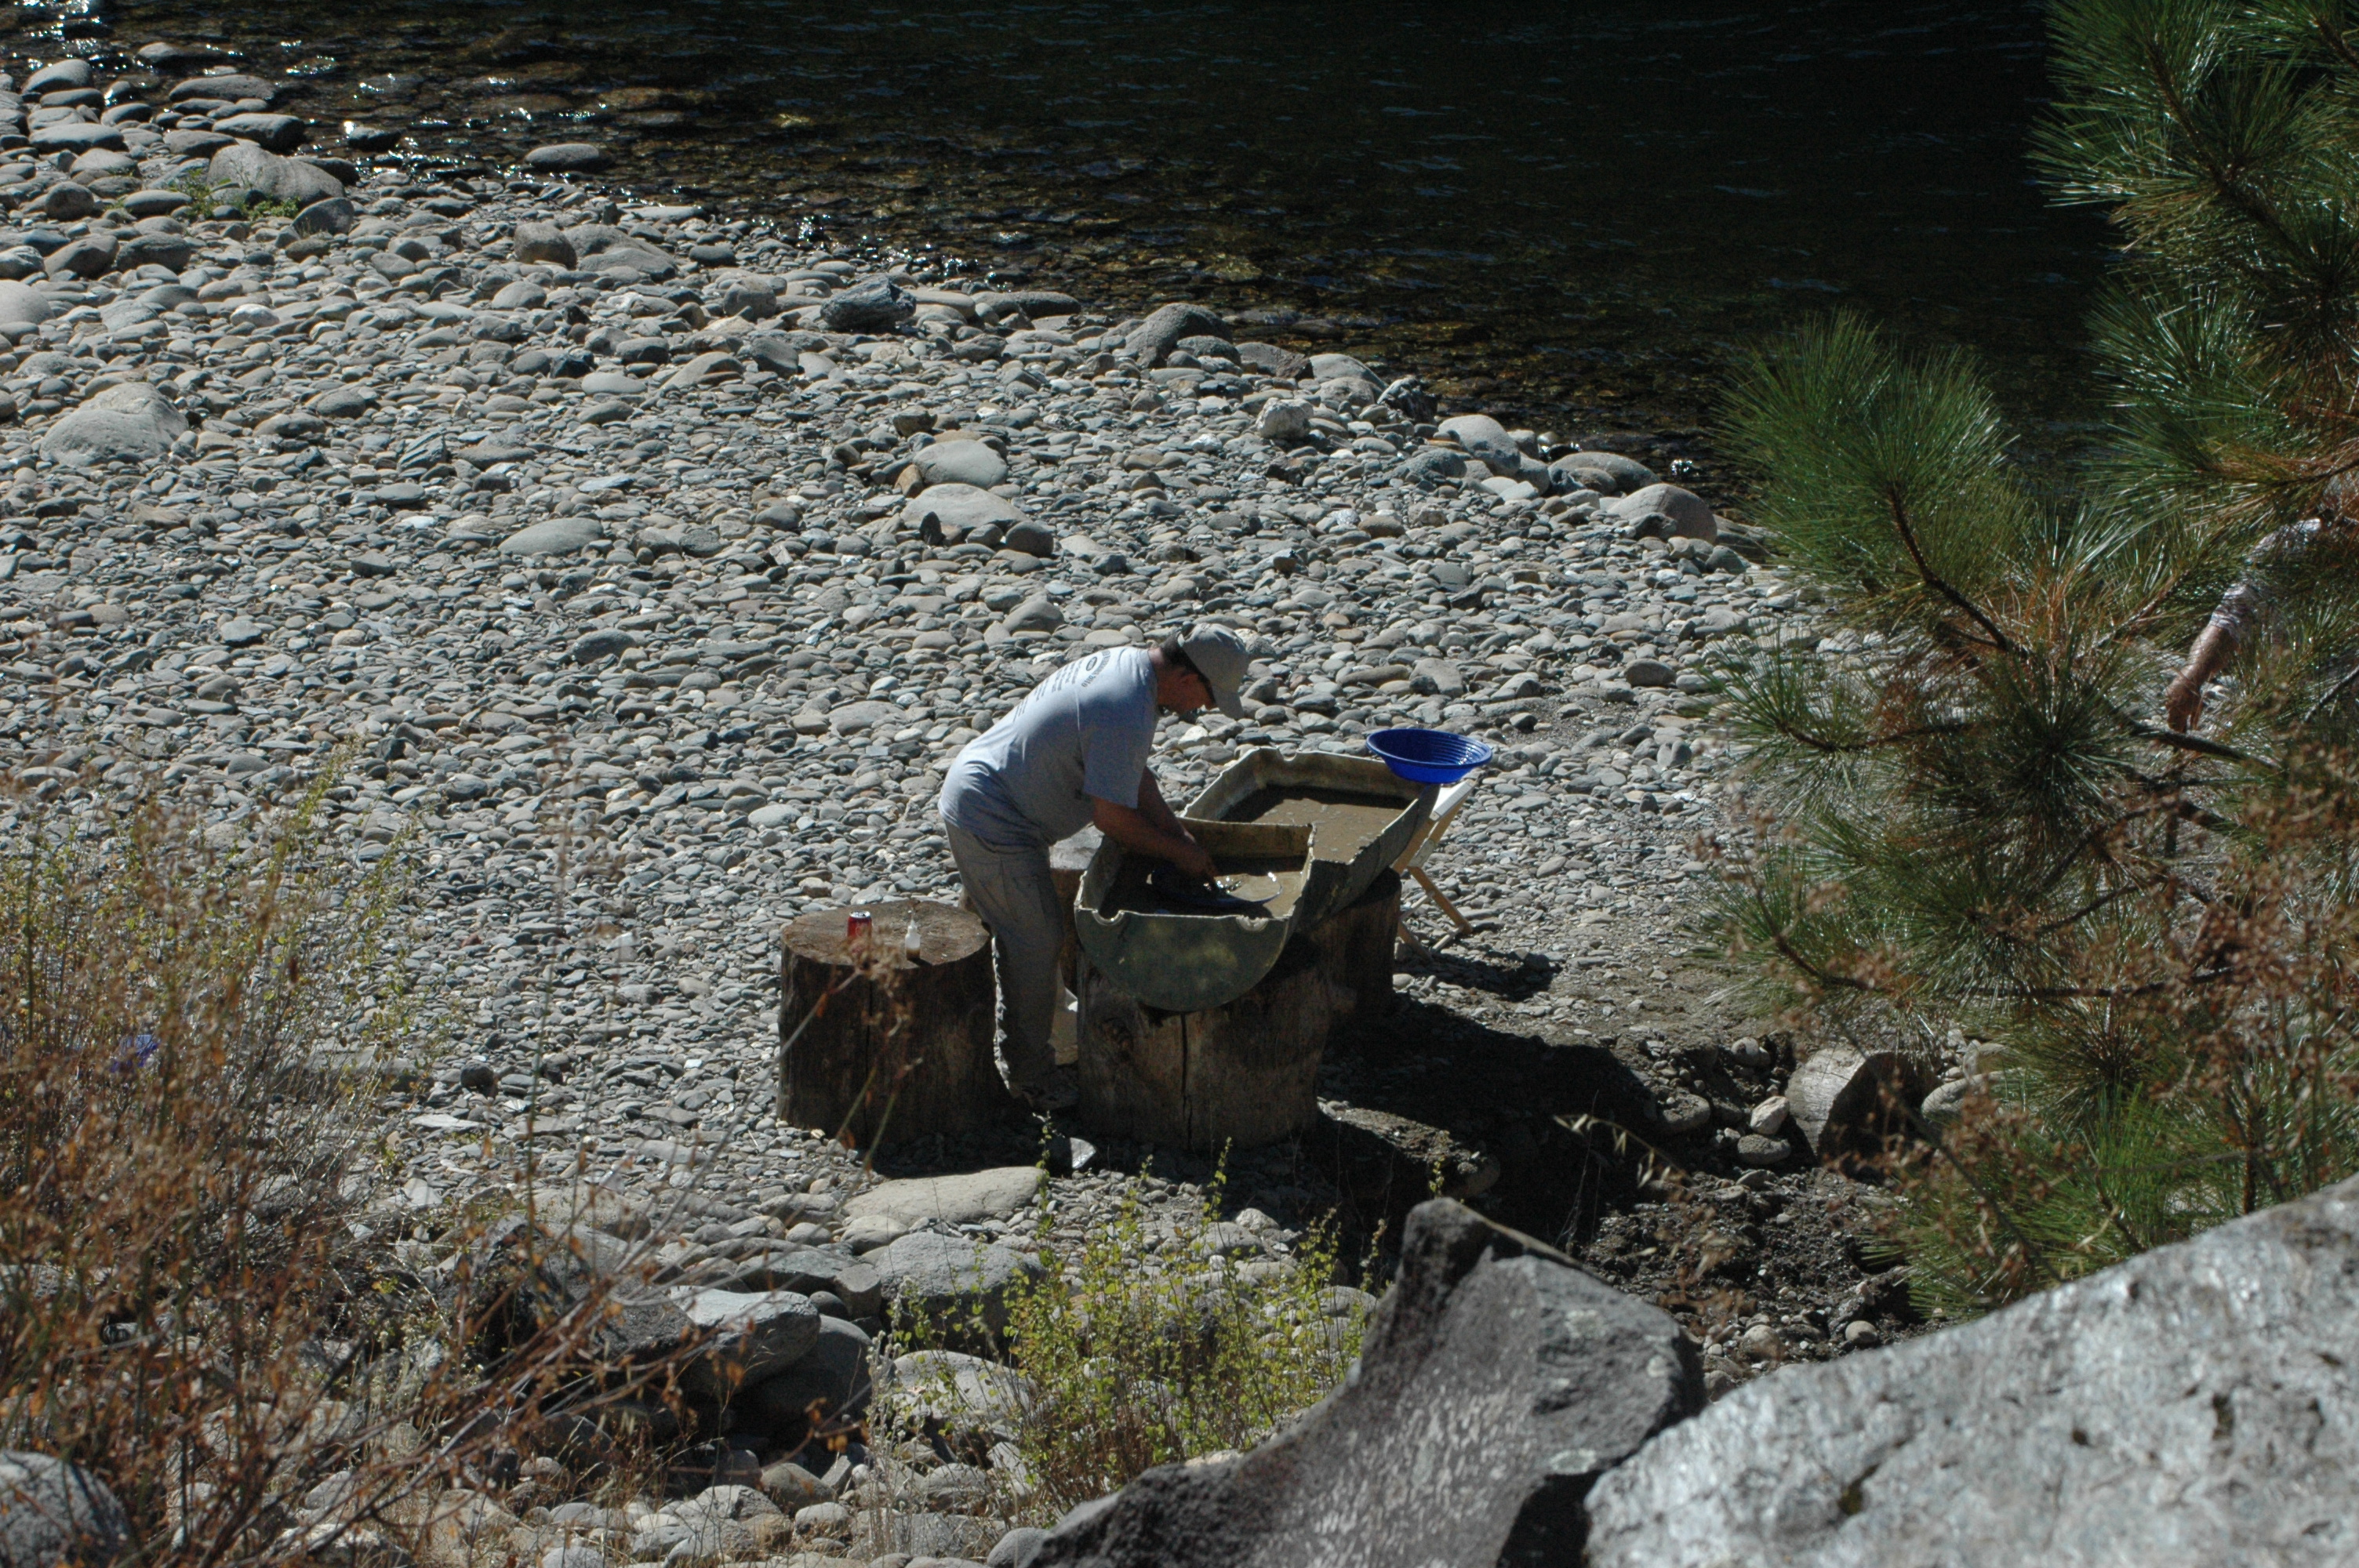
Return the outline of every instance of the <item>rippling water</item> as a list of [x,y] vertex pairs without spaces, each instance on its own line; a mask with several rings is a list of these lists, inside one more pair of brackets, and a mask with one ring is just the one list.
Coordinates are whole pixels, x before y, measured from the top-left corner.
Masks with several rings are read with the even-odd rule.
[[1124,302],[1180,297],[1279,313],[1267,335],[1332,341],[1426,371],[1457,396],[1581,429],[1708,417],[1719,369],[1734,348],[1807,312],[1843,304],[1982,351],[2014,403],[2049,421],[2081,415],[2074,351],[2105,237],[2093,215],[2049,208],[2023,164],[2023,139],[2045,84],[2037,5],[1636,0],[1449,9],[1387,0],[1336,4],[945,4],[761,0],[220,5],[211,0],[125,0],[108,43],[212,40],[311,81],[305,113],[410,125],[421,154],[471,156],[555,139],[600,139],[633,185],[807,218],[845,236],[877,235]]

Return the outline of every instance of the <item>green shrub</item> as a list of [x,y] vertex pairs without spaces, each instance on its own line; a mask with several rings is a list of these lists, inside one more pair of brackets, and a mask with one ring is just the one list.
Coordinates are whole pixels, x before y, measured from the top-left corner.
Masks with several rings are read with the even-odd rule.
[[1198,1207],[1166,1238],[1154,1233],[1134,1193],[1125,1193],[1116,1219],[1094,1230],[1076,1253],[1064,1254],[1049,1241],[1049,1216],[1041,1217],[1040,1275],[1013,1290],[1002,1342],[1006,1362],[1031,1387],[1028,1405],[999,1412],[1021,1457],[1026,1489],[1020,1511],[1045,1519],[1117,1488],[1156,1465],[1252,1447],[1275,1433],[1336,1387],[1357,1357],[1364,1326],[1363,1310],[1329,1292],[1340,1282],[1332,1235],[1323,1227],[1306,1231],[1292,1246],[1284,1269],[1251,1281],[1212,1248],[1212,1227],[1221,1223],[1221,1181],[1216,1177]]

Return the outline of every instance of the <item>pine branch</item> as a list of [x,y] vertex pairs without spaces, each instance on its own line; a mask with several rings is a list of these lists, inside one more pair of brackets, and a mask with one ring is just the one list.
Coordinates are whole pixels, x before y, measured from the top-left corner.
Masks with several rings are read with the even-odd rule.
[[2013,654],[2016,648],[1991,619],[1931,568],[1910,524],[1907,503],[1897,486],[1887,486],[1886,493],[1893,522],[1904,546],[1916,566],[1922,579],[1983,627],[1991,645],[2003,652]]

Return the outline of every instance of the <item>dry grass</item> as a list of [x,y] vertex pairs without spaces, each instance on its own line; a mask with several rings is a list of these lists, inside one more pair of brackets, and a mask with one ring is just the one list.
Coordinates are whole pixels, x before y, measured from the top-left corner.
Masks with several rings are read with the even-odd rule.
[[[601,1367],[596,1348],[613,1281],[549,1293],[538,1288],[568,1260],[534,1231],[510,1235],[497,1262],[439,1300],[362,1224],[385,1068],[423,1026],[406,987],[403,856],[359,871],[320,851],[311,823],[325,781],[280,816],[249,819],[245,842],[223,850],[153,800],[80,817],[20,794],[0,881],[0,1447],[57,1454],[99,1475],[125,1505],[141,1556],[183,1563],[267,1563],[349,1551],[371,1538],[417,1546],[429,1496],[450,1486],[501,1486],[581,1422],[552,1425],[553,1408],[582,1409],[664,1372]],[[487,1214],[441,1241],[488,1257]]]

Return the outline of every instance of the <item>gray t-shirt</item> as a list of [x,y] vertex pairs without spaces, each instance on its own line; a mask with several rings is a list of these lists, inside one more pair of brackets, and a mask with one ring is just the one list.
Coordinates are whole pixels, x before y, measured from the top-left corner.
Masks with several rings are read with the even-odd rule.
[[1121,648],[1099,651],[1060,669],[1039,684],[1008,716],[964,748],[947,773],[939,806],[945,819],[992,848],[1010,850],[1051,844],[1092,823],[1093,797],[1135,809],[1158,719],[1153,667],[1145,649]]

